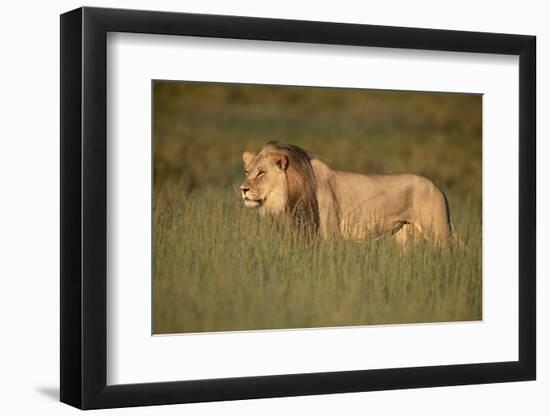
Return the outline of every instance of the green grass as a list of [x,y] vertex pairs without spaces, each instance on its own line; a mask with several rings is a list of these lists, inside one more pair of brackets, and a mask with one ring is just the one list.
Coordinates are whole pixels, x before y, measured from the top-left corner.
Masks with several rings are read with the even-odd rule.
[[468,243],[468,250],[441,251],[424,243],[405,251],[387,237],[367,243],[345,241],[327,242],[317,239],[310,241],[296,237],[291,231],[266,219],[260,219],[256,212],[243,208],[235,192],[210,189],[190,194],[181,200],[177,206],[161,209],[155,213],[155,226],[154,333],[189,332],[312,327],[461,320],[479,320],[481,316],[481,237],[475,209],[464,206],[459,227]]
[[[313,89],[173,83],[156,83],[155,88],[154,163],[154,240],[153,321],[155,333],[193,332],[477,320],[481,319],[482,304],[481,247],[481,98],[477,96],[443,94],[370,92],[362,90]],[[243,207],[238,191],[242,170],[240,156],[245,149],[258,150],[268,139],[277,139],[302,146],[318,154],[334,168],[363,172],[409,172],[429,176],[448,193],[454,225],[469,250],[438,250],[425,243],[404,251],[388,237],[366,242],[307,240]]]

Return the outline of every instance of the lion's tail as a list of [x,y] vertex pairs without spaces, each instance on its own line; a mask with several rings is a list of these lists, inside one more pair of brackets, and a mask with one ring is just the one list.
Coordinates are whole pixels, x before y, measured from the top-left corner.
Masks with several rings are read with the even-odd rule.
[[458,247],[460,249],[464,251],[468,251],[468,248],[466,244],[459,235],[454,226],[451,215],[450,210],[450,208],[448,200],[446,193],[442,191],[442,193],[444,197],[447,210],[447,218],[450,230],[450,233],[451,239]]

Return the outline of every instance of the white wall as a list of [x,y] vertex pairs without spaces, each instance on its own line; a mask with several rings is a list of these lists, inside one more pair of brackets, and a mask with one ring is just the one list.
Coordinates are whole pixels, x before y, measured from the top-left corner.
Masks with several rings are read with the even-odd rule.
[[[0,408],[5,416],[36,412],[59,415],[74,415],[77,411],[58,402],[58,364],[59,186],[59,45],[59,14],[82,5],[76,1],[63,0],[52,4],[45,2],[7,2],[3,3],[1,30],[2,54],[0,100],[2,126],[0,156],[2,200],[0,211],[1,278],[5,287],[0,303],[2,338],[0,345],[0,390],[2,397]],[[550,87],[542,73],[548,72],[550,31],[544,2],[532,0],[517,2],[489,1],[485,2],[465,0],[449,3],[438,1],[353,2],[349,1],[301,3],[295,0],[260,2],[251,0],[151,1],[88,1],[85,5],[317,20],[530,34],[538,36],[538,90],[539,184],[539,213],[550,210],[549,192],[542,194],[543,186],[550,178],[550,169],[539,163],[550,158],[549,146],[540,139],[550,134],[549,123],[541,117],[546,113]],[[550,295],[550,287],[546,278],[550,272],[548,262],[542,257],[550,248],[550,220],[539,215],[539,380],[534,382],[276,399],[104,411],[98,414],[157,415],[271,415],[307,413],[323,415],[346,414],[447,416],[480,415],[548,415],[550,408],[546,393],[550,391],[550,366],[545,352],[549,351],[550,327],[546,323],[550,307],[542,301]]]

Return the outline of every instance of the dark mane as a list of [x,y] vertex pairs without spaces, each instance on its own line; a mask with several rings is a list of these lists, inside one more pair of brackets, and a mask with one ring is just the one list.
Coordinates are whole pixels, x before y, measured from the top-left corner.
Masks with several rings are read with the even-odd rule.
[[287,144],[274,141],[270,141],[265,145],[271,147],[278,152],[283,153],[288,159],[288,168],[286,172],[288,184],[288,210],[300,226],[312,225],[317,229],[319,225],[319,209],[316,194],[316,181],[313,169],[310,160],[316,158],[314,154],[295,145]]
[[295,145],[282,143],[277,141],[268,141],[265,146],[271,146],[277,150],[286,152],[287,156],[292,155],[298,159],[305,161],[311,166],[309,162],[312,159],[316,158],[316,155],[311,152],[304,149]]

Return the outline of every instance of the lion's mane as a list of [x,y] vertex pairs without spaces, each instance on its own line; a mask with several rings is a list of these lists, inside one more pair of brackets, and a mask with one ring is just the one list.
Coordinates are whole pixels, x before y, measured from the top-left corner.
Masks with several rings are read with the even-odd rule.
[[286,156],[289,162],[286,174],[288,189],[288,196],[285,209],[299,224],[312,224],[317,228],[319,225],[319,209],[316,194],[316,188],[315,177],[311,163],[311,161],[315,156],[311,153],[295,145],[281,143],[276,141],[271,141],[266,144],[271,147],[276,151]]

